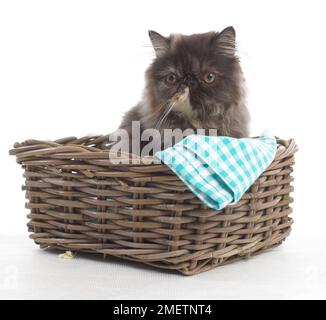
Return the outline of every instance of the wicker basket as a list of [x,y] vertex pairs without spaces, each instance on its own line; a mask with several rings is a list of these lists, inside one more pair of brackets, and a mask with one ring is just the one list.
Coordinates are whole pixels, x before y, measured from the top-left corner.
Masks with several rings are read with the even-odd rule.
[[142,161],[136,164],[112,164],[112,153],[109,160],[109,151],[102,148],[107,136],[88,136],[80,139],[70,137],[54,141],[28,140],[22,143],[16,143],[10,152],[24,168],[25,186],[27,202],[25,207],[30,210],[28,228],[31,233],[30,237],[42,248],[51,247],[66,250],[98,253],[141,262],[156,267],[177,270],[186,275],[193,275],[242,258],[246,258],[279,244],[289,235],[293,220],[288,216],[292,211],[289,205],[294,200],[290,197],[294,156],[297,149],[294,140],[278,140],[278,150],[274,161],[242,198],[239,202],[220,211],[212,210],[203,205],[172,172],[168,167],[162,164],[147,164]]

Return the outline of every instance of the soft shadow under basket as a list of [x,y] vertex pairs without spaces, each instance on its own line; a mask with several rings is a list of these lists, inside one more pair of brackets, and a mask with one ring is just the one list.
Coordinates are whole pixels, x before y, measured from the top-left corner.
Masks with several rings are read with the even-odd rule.
[[108,136],[88,136],[80,139],[70,137],[53,141],[28,140],[22,143],[16,143],[10,153],[17,157],[17,162],[22,165],[26,181],[24,187],[27,199],[26,208],[30,210],[28,228],[31,237],[41,248],[52,247],[65,251],[98,253],[136,261],[160,268],[176,270],[186,275],[193,275],[242,258],[246,258],[280,244],[289,235],[293,221],[289,216],[292,211],[289,204],[294,200],[289,196],[292,191],[294,157],[297,147],[294,140],[287,141],[278,139],[278,149],[274,161],[243,196],[238,203],[219,211],[208,209],[165,164],[150,164],[141,161],[136,164],[114,164],[109,150],[101,148]]

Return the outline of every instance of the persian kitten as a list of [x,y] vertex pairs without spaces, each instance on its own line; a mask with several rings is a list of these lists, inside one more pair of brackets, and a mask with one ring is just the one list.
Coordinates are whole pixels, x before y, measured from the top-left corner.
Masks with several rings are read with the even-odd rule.
[[125,114],[120,127],[132,135],[132,121],[139,121],[141,133],[147,129],[156,129],[162,132],[166,129],[179,129],[183,130],[192,129],[215,129],[215,135],[231,136],[239,138],[249,136],[249,114],[245,104],[245,98],[244,79],[239,60],[236,53],[236,46],[235,31],[233,27],[229,27],[220,32],[209,32],[200,34],[186,35],[172,34],[167,38],[154,31],[149,31],[149,36],[155,51],[156,57],[145,73],[146,84],[142,100]]

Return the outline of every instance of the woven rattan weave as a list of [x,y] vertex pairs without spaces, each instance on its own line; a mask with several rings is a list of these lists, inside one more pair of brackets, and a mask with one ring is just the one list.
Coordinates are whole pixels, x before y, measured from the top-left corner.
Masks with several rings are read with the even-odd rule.
[[142,262],[156,267],[176,270],[186,275],[192,275],[241,258],[246,258],[281,243],[290,234],[292,219],[288,216],[292,211],[290,204],[293,200],[289,194],[294,190],[291,185],[294,160],[294,154],[297,149],[294,140],[285,141],[278,139],[278,150],[274,161],[245,194],[239,202],[220,211],[216,211],[205,207],[168,167],[162,164],[149,164],[141,160],[136,163],[113,164],[114,155],[101,147],[107,136],[88,136],[80,139],[70,137],[53,141],[28,140],[22,143],[16,143],[10,153],[15,156],[24,169],[25,184],[23,188],[26,192],[30,237],[43,248],[50,247],[66,250],[97,253]]

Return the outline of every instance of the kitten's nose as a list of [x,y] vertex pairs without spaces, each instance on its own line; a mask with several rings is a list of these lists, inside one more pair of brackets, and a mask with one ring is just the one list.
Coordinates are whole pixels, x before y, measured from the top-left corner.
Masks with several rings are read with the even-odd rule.
[[196,79],[192,76],[191,75],[187,75],[184,79],[184,83],[189,86],[192,87],[196,87],[198,83]]

